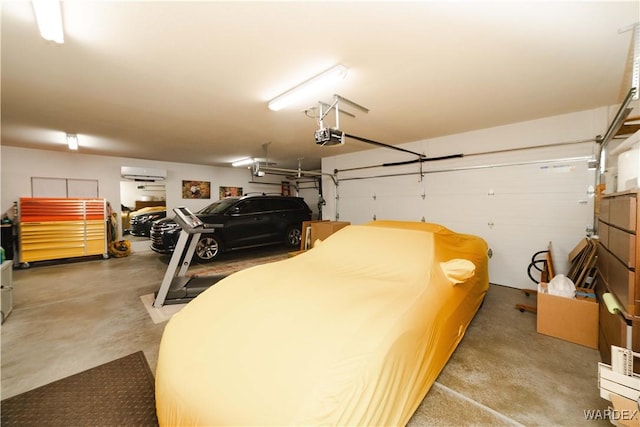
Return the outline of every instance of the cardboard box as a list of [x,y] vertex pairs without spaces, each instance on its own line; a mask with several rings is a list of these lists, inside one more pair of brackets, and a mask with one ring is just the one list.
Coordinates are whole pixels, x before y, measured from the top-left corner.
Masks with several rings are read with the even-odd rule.
[[313,246],[316,240],[324,240],[332,234],[350,224],[350,222],[338,221],[327,221],[325,222],[316,222],[311,224],[311,246]]
[[[541,283],[537,296],[537,332],[592,348],[598,349],[598,337],[599,305],[596,298],[583,297],[569,298],[547,294],[547,283]],[[575,291],[594,294],[594,290],[578,288]]]
[[312,248],[316,240],[323,240],[340,229],[350,224],[350,222],[333,221],[325,220],[312,220],[302,222],[302,236],[300,248],[301,252]]
[[616,420],[618,425],[630,427],[640,426],[640,421],[637,415],[638,407],[637,401],[623,397],[614,393],[611,393],[611,401],[613,404],[614,409],[621,416]]
[[312,247],[311,232],[311,224],[319,222],[328,222],[328,220],[312,220],[308,221],[302,221],[302,233],[300,245],[300,251],[304,251]]

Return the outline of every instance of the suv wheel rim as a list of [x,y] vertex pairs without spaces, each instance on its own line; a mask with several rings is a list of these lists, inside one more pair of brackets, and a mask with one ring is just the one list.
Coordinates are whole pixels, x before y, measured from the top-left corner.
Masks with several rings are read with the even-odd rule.
[[209,237],[200,239],[196,248],[196,253],[200,259],[207,260],[212,259],[216,257],[219,251],[219,245],[216,239]]
[[288,236],[288,242],[292,245],[296,245],[300,243],[301,239],[301,232],[298,228],[293,228],[289,231]]

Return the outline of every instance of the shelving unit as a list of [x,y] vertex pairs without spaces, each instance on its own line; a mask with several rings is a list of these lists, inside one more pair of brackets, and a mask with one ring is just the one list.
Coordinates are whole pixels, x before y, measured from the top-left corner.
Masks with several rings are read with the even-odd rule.
[[[637,190],[604,195],[601,200],[598,215],[598,224],[599,236],[597,252],[598,278],[596,289],[600,303],[599,338],[599,347],[602,359],[606,364],[611,362],[611,345],[632,349],[636,352],[640,351],[640,295],[640,259],[640,246],[638,242],[638,230],[640,230],[640,199]],[[618,314],[611,314],[605,304],[602,296],[605,292],[613,294],[622,308]],[[640,363],[636,361],[636,369],[640,368]]]
[[106,201],[102,199],[64,198],[21,198],[19,202],[19,262],[25,264],[30,262],[96,255],[103,255],[104,259],[108,257],[108,250],[106,224]]

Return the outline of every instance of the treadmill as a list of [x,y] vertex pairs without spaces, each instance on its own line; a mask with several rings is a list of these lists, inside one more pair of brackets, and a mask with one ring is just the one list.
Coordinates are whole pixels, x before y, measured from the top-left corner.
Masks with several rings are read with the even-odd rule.
[[154,308],[160,308],[166,304],[182,304],[187,303],[204,291],[228,275],[186,276],[190,264],[197,245],[203,233],[214,233],[217,227],[221,229],[222,225],[206,225],[186,207],[178,207],[173,209],[176,215],[174,219],[181,227],[180,235],[160,287],[155,293]]

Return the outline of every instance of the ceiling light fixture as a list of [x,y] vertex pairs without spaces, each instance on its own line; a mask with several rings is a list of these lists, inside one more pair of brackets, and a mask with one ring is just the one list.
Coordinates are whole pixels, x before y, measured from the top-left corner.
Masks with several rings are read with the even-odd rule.
[[74,150],[78,150],[78,138],[76,134],[67,134],[66,136],[67,142],[69,149]]
[[64,42],[61,7],[60,2],[56,0],[32,0],[32,4],[34,9],[36,19],[41,36],[45,39],[51,41],[61,44]]
[[268,102],[268,108],[274,111],[278,111],[309,94],[317,91],[324,87],[328,87],[345,78],[348,70],[345,66],[339,64],[294,87]]
[[256,161],[252,158],[246,158],[244,159],[243,159],[232,162],[232,166],[234,167],[247,166],[252,164]]

